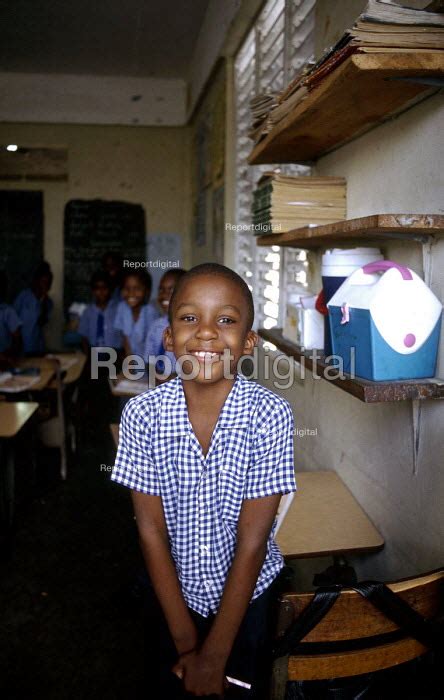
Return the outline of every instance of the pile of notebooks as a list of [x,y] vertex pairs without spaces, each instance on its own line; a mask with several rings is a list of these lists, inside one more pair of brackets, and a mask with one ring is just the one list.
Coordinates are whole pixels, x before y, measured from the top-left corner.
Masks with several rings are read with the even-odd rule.
[[351,29],[346,32],[333,48],[326,52],[317,63],[307,64],[282,93],[277,98],[278,104],[263,117],[262,128],[259,123],[249,136],[257,143],[302,102],[315,87],[340,64],[352,54],[367,53],[403,54],[436,52],[444,49],[444,12],[435,12],[404,7],[385,0],[369,0],[368,4]]
[[346,219],[346,182],[344,178],[334,177],[287,176],[274,172],[267,172],[260,179],[255,190],[252,208],[254,234],[261,235],[272,233],[277,234],[293,229],[311,225],[320,225]]
[[269,92],[258,95],[251,99],[250,104],[251,123],[249,135],[255,141],[257,134],[257,129],[261,132],[267,127],[266,120],[267,117],[277,105],[277,94],[275,93]]

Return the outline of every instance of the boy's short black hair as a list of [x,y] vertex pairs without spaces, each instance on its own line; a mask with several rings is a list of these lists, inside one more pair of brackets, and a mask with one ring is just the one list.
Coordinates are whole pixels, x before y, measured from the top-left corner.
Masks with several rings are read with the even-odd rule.
[[110,277],[106,271],[102,270],[96,270],[92,275],[90,279],[90,287],[93,288],[100,282],[104,283],[111,291],[112,287],[112,283]]
[[53,275],[52,270],[50,264],[46,261],[42,261],[34,268],[32,276],[32,283],[34,283],[38,280],[43,277],[47,277],[50,281],[50,285],[52,285],[53,279]]
[[135,277],[139,280],[141,284],[145,286],[147,290],[147,294],[150,295],[152,287],[152,280],[151,276],[147,270],[143,269],[130,269],[124,273],[121,284],[123,288],[124,283],[128,277]]
[[240,291],[243,300],[245,304],[245,312],[247,323],[247,330],[251,330],[254,320],[254,304],[251,292],[245,281],[235,272],[226,266],[216,263],[203,263],[192,268],[181,277],[174,289],[170,302],[168,312],[168,318],[171,325],[172,321],[172,313],[175,300],[183,285],[189,280],[199,276],[208,275],[223,277],[235,283]]

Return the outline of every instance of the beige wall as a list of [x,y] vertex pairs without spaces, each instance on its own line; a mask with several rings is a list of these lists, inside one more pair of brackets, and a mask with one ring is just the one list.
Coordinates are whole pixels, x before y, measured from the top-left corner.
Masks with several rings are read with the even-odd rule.
[[[444,401],[405,402],[367,405],[323,380],[314,380],[308,372],[307,379],[281,393],[292,403],[297,426],[319,429],[316,437],[296,438],[295,461],[297,470],[333,469],[337,471],[385,538],[385,549],[380,553],[352,559],[360,577],[381,577],[387,579],[413,575],[442,565],[442,544],[444,540]],[[444,101],[442,96],[434,96],[387,123],[319,160],[315,172],[322,175],[338,175],[347,177],[349,218],[375,213],[443,213],[444,183],[442,169],[444,154],[442,132]],[[423,276],[423,256],[428,254],[419,243],[392,241],[381,247],[385,256],[409,266]],[[432,258],[430,286],[439,299],[444,301],[444,238],[437,238],[431,249]],[[313,564],[296,565],[304,585],[310,585]],[[320,286],[320,254],[309,253],[316,280]],[[444,377],[444,330],[442,330],[438,374]],[[414,421],[420,423],[416,464],[414,458]]]
[[[224,263],[224,205],[225,163],[226,81],[225,63],[221,61],[214,73],[202,100],[198,106],[191,122],[190,176],[191,192],[191,264],[195,265],[210,261]],[[205,241],[203,245],[197,245],[195,238],[199,204],[205,197]]]
[[62,326],[63,254],[63,213],[66,202],[74,198],[91,198],[116,199],[144,206],[148,233],[180,233],[183,237],[182,253],[184,265],[189,265],[189,200],[189,129],[185,127],[174,128],[94,126],[34,125],[0,124],[0,143],[17,143],[22,146],[65,146],[69,153],[69,180],[65,183],[16,183],[0,182],[2,189],[35,189],[44,191],[44,252],[54,271],[53,297],[55,302],[55,312],[48,331],[48,342],[52,345],[59,343]]
[[356,18],[363,10],[367,4],[367,0],[341,0],[337,3],[330,0],[316,0],[316,21],[315,48],[315,55],[317,59],[321,57],[325,51],[333,46],[341,37],[344,32],[353,25]]
[[[382,405],[366,406],[329,385],[316,388],[319,405],[335,400],[335,411],[324,424],[316,454],[328,459],[346,481],[386,539],[386,549],[361,567],[366,576],[375,573],[386,577],[405,576],[440,566],[442,562],[444,482],[444,401],[426,401],[416,406],[410,402]],[[317,173],[346,176],[348,184],[348,218],[374,213],[394,212],[443,214],[444,183],[442,171],[444,152],[442,129],[444,114],[443,96],[434,96],[400,116],[318,161]],[[424,277],[423,256],[427,256],[427,250],[414,243],[393,241],[382,248],[386,257],[407,265]],[[431,248],[432,262],[429,284],[438,298],[444,302],[444,238],[438,238]],[[413,457],[413,416],[420,410],[419,447],[416,468]],[[437,375],[444,376],[444,333],[442,328]],[[344,436],[352,436],[354,440],[344,440]]]

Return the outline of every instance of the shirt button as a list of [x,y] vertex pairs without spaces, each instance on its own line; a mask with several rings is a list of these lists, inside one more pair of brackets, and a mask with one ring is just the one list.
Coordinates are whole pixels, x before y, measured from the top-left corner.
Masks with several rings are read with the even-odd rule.
[[209,552],[209,546],[207,545],[201,545],[201,549],[206,552]]

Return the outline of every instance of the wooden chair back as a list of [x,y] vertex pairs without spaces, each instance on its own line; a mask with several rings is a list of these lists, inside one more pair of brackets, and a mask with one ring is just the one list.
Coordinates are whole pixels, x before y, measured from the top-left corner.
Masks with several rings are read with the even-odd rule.
[[[274,686],[283,688],[287,680],[320,680],[353,676],[385,669],[411,660],[425,653],[428,649],[418,641],[400,632],[398,626],[353,589],[344,589],[325,617],[306,636],[301,642],[296,653],[276,661],[274,671]],[[444,569],[429,574],[388,584],[389,588],[425,618],[433,619],[442,611]],[[281,638],[313,598],[313,593],[287,593],[279,598],[277,636]],[[354,648],[347,650],[347,642]],[[280,693],[274,693],[273,698],[278,698]]]

